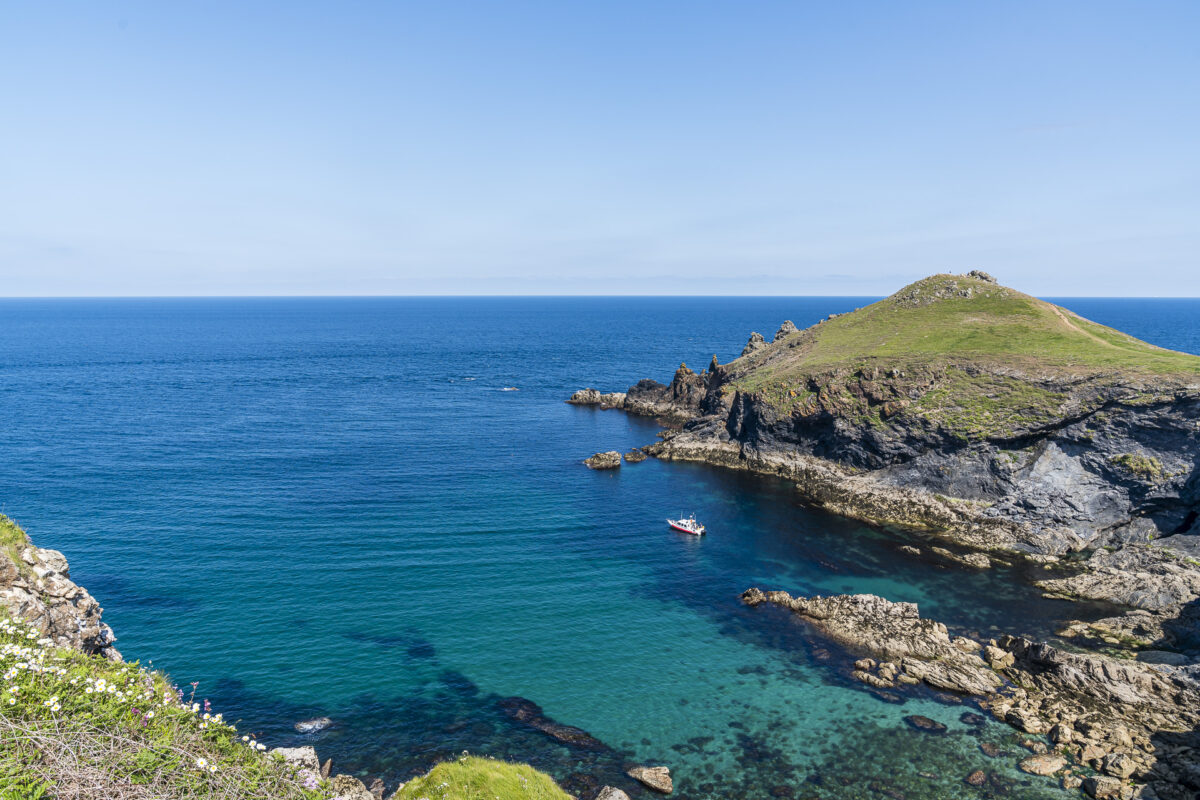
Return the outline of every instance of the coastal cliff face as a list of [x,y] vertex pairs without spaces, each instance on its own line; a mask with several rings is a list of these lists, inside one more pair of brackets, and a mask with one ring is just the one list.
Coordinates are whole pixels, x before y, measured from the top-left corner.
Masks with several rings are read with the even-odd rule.
[[1053,591],[1160,610],[1194,598],[1200,573],[1193,574],[1200,513],[1200,357],[1161,349],[999,284],[984,273],[934,275],[870,306],[832,317],[801,331],[787,321],[769,342],[753,333],[740,358],[697,374],[682,365],[668,385],[645,380],[602,405],[661,417],[677,426],[647,451],[663,459],[699,461],[789,477],[808,501],[841,514],[870,521],[924,526],[974,548],[1055,558],[1074,553],[1129,549],[1141,575],[1172,576],[1153,583],[1171,586],[1142,593],[1104,581],[1057,582]]
[[112,629],[101,621],[102,609],[97,601],[83,588],[71,581],[67,559],[58,551],[35,547],[24,532],[5,516],[0,515],[0,609],[33,625],[42,636],[51,639],[56,645],[90,654],[98,654],[114,661],[121,661],[121,655],[113,645],[115,638]]
[[945,498],[949,512],[934,508],[930,525],[943,528],[946,514],[991,529],[997,547],[1051,555],[1152,540],[1193,531],[1200,511],[1200,358],[1158,348],[976,275],[937,275],[919,282],[872,306],[826,320],[802,332],[786,322],[770,343],[754,333],[740,358],[697,374],[682,366],[667,386],[645,379],[608,405],[682,422],[682,428],[660,445],[658,456],[686,460],[744,461],[748,467],[786,471],[782,459],[804,470],[804,458],[819,459],[844,477],[866,475],[882,488],[915,489]]

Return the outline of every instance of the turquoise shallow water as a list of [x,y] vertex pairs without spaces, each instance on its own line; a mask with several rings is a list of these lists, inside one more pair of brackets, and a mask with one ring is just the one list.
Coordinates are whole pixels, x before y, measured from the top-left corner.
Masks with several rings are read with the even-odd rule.
[[[531,761],[577,786],[583,773],[615,781],[626,761],[667,763],[684,798],[1058,796],[1049,780],[1019,775],[1011,730],[961,722],[962,708],[919,693],[887,703],[848,678],[844,660],[782,613],[741,607],[737,594],[754,584],[802,593],[866,591],[920,603],[922,611],[974,635],[1000,629],[1046,634],[1063,618],[1089,611],[1041,598],[1011,570],[968,574],[898,552],[904,537],[802,508],[784,483],[697,466],[646,462],[611,473],[589,472],[578,461],[592,452],[649,443],[658,428],[649,421],[563,404],[582,385],[618,390],[646,375],[667,379],[681,358],[698,365],[735,356],[752,328],[770,334],[785,317],[802,326],[866,303],[864,298],[596,299],[407,299],[0,301],[0,417],[6,421],[0,485],[3,508],[45,545],[67,553],[74,577],[100,599],[126,657],[152,661],[273,744],[313,743],[342,767],[400,779],[462,749]],[[1197,351],[1197,301],[1066,301],[1081,313],[1168,346]],[[497,703],[509,695],[528,698],[559,722],[584,728],[610,749],[573,750],[507,718]],[[669,532],[663,517],[694,510],[712,532],[701,541]],[[945,737],[914,732],[901,718],[922,713],[951,726]],[[338,723],[318,736],[296,736],[293,721],[324,713]],[[967,789],[961,778],[977,766],[997,774],[989,786]],[[1003,743],[1010,755],[990,760],[977,750],[981,738]]]

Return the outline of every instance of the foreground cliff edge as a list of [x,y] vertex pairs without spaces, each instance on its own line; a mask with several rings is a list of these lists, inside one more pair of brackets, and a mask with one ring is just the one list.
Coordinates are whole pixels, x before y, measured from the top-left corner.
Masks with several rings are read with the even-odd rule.
[[[331,762],[320,763],[313,747],[268,749],[210,710],[208,702],[180,690],[167,676],[123,661],[112,630],[101,621],[101,607],[87,591],[71,581],[66,558],[57,551],[37,548],[16,524],[0,514],[0,799],[9,800],[126,800],[185,798],[264,800],[381,800],[390,788],[389,800],[414,800],[420,796],[459,800],[483,796],[512,800],[568,800],[569,796],[547,775],[525,765],[469,756],[436,765],[428,774],[393,788],[376,779],[369,788],[353,775],[331,774]],[[611,800],[626,796],[605,786]]]
[[[1156,347],[973,273],[931,276],[863,309],[829,318],[803,331],[786,321],[770,341],[753,332],[739,358],[722,366],[716,358],[699,375],[682,364],[668,385],[645,379],[621,393],[582,389],[567,402],[657,417],[672,426],[644,451],[661,459],[699,462],[786,477],[812,505],[864,521],[920,527],[974,552],[964,555],[942,551],[968,569],[986,568],[993,559],[1025,558],[1045,565],[1046,578],[1038,586],[1059,597],[1108,601],[1128,611],[1097,623],[1069,625],[1061,634],[1102,652],[1089,653],[1085,668],[1054,648],[1011,637],[985,646],[1004,650],[1020,667],[972,658],[973,679],[953,690],[980,696],[1036,684],[1035,699],[988,700],[998,717],[1030,731],[1071,730],[1075,720],[1095,725],[1101,739],[1056,742],[1068,762],[1102,774],[1082,787],[1092,796],[1196,797],[1200,787],[1197,741],[1200,651],[1200,357]],[[839,640],[871,656],[871,640],[894,614],[877,621],[873,613],[835,614],[860,633]],[[928,682],[929,670],[906,661],[890,679],[865,669],[856,670],[862,681]],[[1090,721],[1080,709],[1107,707],[1113,712]],[[800,600],[766,594],[792,611]],[[1100,729],[1106,724],[1120,726],[1112,743]]]

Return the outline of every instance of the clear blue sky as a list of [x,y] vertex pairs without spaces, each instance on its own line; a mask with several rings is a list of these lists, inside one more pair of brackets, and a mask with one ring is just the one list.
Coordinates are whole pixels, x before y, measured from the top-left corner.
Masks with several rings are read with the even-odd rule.
[[1200,295],[1200,2],[618,2],[519,2],[31,2],[0,4],[0,295],[422,294],[426,293],[773,294],[884,294],[927,273],[983,268],[1010,285],[1041,295]]

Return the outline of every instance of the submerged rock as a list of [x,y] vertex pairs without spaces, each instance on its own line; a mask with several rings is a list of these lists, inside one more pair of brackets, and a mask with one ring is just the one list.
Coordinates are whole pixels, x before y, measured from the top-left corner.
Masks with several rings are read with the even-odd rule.
[[941,734],[947,732],[947,726],[930,718],[920,715],[911,715],[904,717],[904,721],[911,727],[917,730],[928,733]]
[[541,707],[532,701],[519,697],[509,697],[500,700],[498,704],[502,711],[511,718],[542,732],[565,744],[587,750],[609,750],[607,746],[580,728],[559,723],[545,716]]
[[964,782],[968,785],[976,787],[982,786],[986,783],[987,777],[986,773],[982,770],[974,770],[964,778]]
[[626,774],[649,788],[667,795],[673,791],[673,784],[668,766],[637,766],[628,770]]
[[334,723],[329,717],[318,717],[296,722],[293,727],[298,733],[315,733],[329,727]]
[[621,467],[621,454],[617,451],[606,451],[594,455],[584,460],[584,463],[590,468],[596,470],[615,469]]

